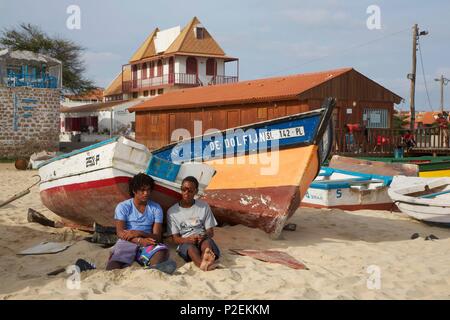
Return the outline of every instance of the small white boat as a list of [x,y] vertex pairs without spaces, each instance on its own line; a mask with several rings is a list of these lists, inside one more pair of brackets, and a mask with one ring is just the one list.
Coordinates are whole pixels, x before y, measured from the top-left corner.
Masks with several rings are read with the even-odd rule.
[[424,178],[396,176],[393,180],[389,189],[388,194],[402,212],[418,220],[429,222],[445,226],[450,226],[450,178],[446,177],[442,178]]
[[388,210],[392,208],[393,203],[387,192],[389,186],[393,177],[337,169],[328,167],[322,167],[319,174],[309,187],[302,201],[302,206],[306,207],[325,208],[337,208],[345,210],[375,209],[382,210]]
[[119,137],[104,141],[82,149],[50,159],[39,166],[40,184],[40,194],[43,204],[52,211],[63,218],[65,223],[70,226],[91,228],[94,222],[104,226],[114,226],[114,211],[117,204],[122,201],[130,198],[128,185],[131,178],[142,171],[155,179],[155,187],[150,198],[161,205],[165,212],[172,205],[181,199],[181,182],[183,178],[189,175],[197,178],[199,182],[199,194],[201,195],[215,173],[214,169],[206,164],[189,162],[181,164],[176,164],[154,157],[145,146],[123,137]]

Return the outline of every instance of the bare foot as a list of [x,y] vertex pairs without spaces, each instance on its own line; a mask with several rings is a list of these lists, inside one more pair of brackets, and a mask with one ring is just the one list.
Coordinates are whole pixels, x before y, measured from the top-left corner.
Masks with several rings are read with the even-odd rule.
[[215,254],[208,248],[206,248],[204,253],[203,256],[202,261],[200,265],[200,269],[204,271],[212,270],[211,267],[214,263],[215,259]]

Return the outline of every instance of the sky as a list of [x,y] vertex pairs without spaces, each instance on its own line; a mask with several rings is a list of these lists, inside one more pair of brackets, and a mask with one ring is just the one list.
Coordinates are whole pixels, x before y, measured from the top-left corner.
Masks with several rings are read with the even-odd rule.
[[[352,67],[404,98],[398,109],[409,110],[410,81],[406,78],[412,67],[412,26],[417,23],[420,29],[429,31],[428,35],[420,37],[420,50],[417,57],[416,110],[425,111],[438,110],[440,106],[440,85],[434,80],[442,74],[450,80],[450,20],[448,16],[450,1],[442,0],[415,1],[407,0],[348,0],[344,1],[330,0],[279,0],[275,1],[239,0],[216,1],[212,0],[173,0],[169,1],[69,0],[0,0],[0,29],[16,26],[23,22],[38,25],[49,35],[71,39],[86,48],[83,56],[87,69],[86,76],[95,81],[96,85],[106,87],[121,70],[121,66],[125,64],[154,28],[165,29],[177,26],[184,27],[195,15],[227,54],[239,58],[239,80],[246,80],[348,67]],[[73,4],[80,8],[81,18],[80,29],[70,29],[65,25],[70,16],[66,9]],[[368,12],[368,7],[376,5],[380,10],[379,28],[368,28],[367,21],[373,21],[373,11]],[[450,109],[450,84],[444,88],[446,109]],[[227,67],[232,76],[234,67]],[[421,62],[420,53],[422,54],[423,68]]]

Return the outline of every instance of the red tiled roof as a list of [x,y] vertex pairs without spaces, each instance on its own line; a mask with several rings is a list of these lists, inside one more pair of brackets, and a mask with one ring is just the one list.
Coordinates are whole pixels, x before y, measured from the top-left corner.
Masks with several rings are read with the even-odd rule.
[[71,100],[99,100],[101,101],[103,97],[103,89],[101,88],[97,88],[85,93],[86,94],[80,95],[65,95],[65,97]]
[[74,107],[61,107],[60,110],[61,113],[68,113],[89,112],[93,112],[109,110],[113,107],[119,104],[126,102],[126,100],[117,100],[119,101],[115,101],[103,102],[87,104]]
[[182,108],[203,107],[211,106],[261,102],[268,101],[294,99],[300,94],[329,80],[353,70],[352,68],[343,68],[339,69],[326,71],[263,79],[220,85],[216,85],[172,91],[144,102],[129,109],[130,112],[138,111],[171,109],[175,107],[178,109]]
[[[441,112],[439,111],[431,111],[429,112],[416,112],[415,117],[415,123],[421,123],[424,125],[431,125],[435,123],[439,113]],[[410,112],[404,112],[404,116],[405,114],[408,118],[408,121],[410,121]]]
[[416,117],[415,122],[421,122],[425,125],[430,125],[435,123],[437,117],[440,112],[421,112],[417,114],[416,113]]

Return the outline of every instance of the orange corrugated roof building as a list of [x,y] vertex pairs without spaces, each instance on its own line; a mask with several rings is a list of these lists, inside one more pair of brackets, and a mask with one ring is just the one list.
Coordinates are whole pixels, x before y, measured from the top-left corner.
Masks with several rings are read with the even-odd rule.
[[[144,102],[134,107],[129,111],[161,110],[174,108],[178,109],[236,104],[254,103],[259,102],[289,100],[299,98],[299,95],[328,81],[354,70],[353,68],[343,68],[327,71],[301,74],[239,82],[231,84],[202,87],[174,91]],[[399,102],[401,98],[394,94]]]
[[89,101],[93,100],[98,101],[102,101],[103,97],[103,89],[101,88],[97,88],[95,89],[94,89],[81,95],[65,95],[65,98],[68,98],[69,100],[76,101],[84,101],[89,100]]
[[344,124],[363,124],[365,114],[370,116],[367,126],[373,128],[390,128],[394,104],[399,104],[402,98],[352,68],[341,68],[332,70],[239,82],[234,83],[176,90],[143,102],[127,110],[136,113],[136,139],[151,149],[158,148],[171,141],[171,134],[178,129],[188,130],[191,135],[196,135],[194,121],[201,121],[202,130],[215,129],[221,130],[317,109],[325,98],[334,97],[338,100],[333,117],[336,128],[341,130]]

